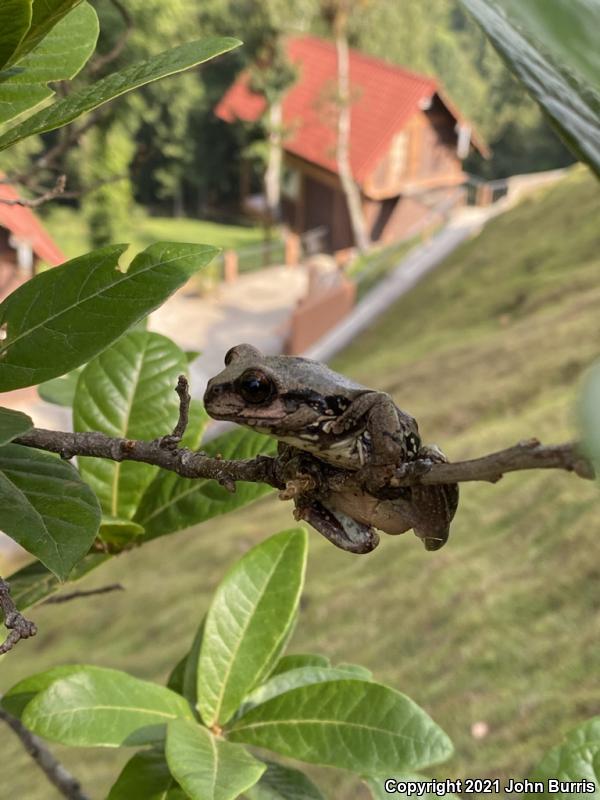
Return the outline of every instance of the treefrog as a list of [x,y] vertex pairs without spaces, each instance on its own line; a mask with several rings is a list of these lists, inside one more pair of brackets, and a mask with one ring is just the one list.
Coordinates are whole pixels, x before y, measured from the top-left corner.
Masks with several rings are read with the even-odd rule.
[[367,388],[335,372],[319,362],[292,356],[266,356],[250,344],[241,344],[230,349],[225,356],[225,369],[209,381],[204,397],[205,408],[211,417],[235,422],[276,438],[286,480],[286,489],[280,496],[294,499],[297,518],[304,519],[339,547],[350,552],[368,552],[378,545],[376,528],[391,534],[400,534],[412,528],[428,550],[437,550],[447,541],[450,523],[458,505],[458,488],[457,484],[397,486],[394,479],[411,467],[425,469],[434,461],[447,461],[439,449],[422,445],[415,419],[397,406],[388,394]]

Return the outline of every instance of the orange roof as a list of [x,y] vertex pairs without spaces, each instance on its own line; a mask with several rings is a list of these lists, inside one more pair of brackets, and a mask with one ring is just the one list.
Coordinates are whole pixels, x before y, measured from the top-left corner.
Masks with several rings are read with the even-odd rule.
[[[65,257],[43,226],[39,219],[30,208],[17,205],[10,205],[1,202],[2,199],[13,200],[18,198],[19,194],[10,184],[0,183],[0,226],[6,228],[17,238],[29,243],[34,253],[42,260],[54,266],[60,264],[65,261]],[[4,177],[0,173],[0,178]]]
[[[361,184],[389,149],[392,139],[418,110],[438,93],[438,84],[435,79],[415,73],[351,49],[350,55],[351,113],[350,161],[354,178]],[[284,144],[285,150],[336,173],[337,111],[333,100],[337,82],[337,57],[334,43],[311,36],[298,36],[287,39],[287,55],[299,70],[299,78],[286,94],[283,103],[283,115],[288,134]],[[263,96],[252,92],[249,86],[249,75],[246,71],[232,85],[216,107],[215,112],[223,121],[232,122],[236,119],[255,122],[266,108]],[[457,113],[440,97],[454,118]]]

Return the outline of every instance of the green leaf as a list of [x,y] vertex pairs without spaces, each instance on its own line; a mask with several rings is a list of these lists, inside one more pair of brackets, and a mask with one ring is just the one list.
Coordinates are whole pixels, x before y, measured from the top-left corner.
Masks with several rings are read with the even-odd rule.
[[189,705],[181,696],[164,687],[138,679],[120,671],[90,666],[85,666],[77,673],[55,681],[28,704],[23,715],[23,722],[30,730],[49,740],[73,746],[136,746],[158,742],[164,739],[166,723],[173,719],[193,717]]
[[83,2],[57,24],[53,30],[26,56],[19,62],[15,74],[0,83],[0,125],[35,107],[52,96],[54,92],[47,83],[71,79],[78,73],[94,52],[99,29],[97,14],[88,2]]
[[3,0],[0,6],[0,69],[9,62],[30,27],[32,15],[32,0]]
[[122,548],[138,537],[144,535],[144,528],[128,519],[125,519],[103,515],[98,533],[98,537],[105,543]]
[[[233,494],[213,480],[187,479],[165,471],[159,473],[142,498],[134,519],[146,529],[145,539],[151,539],[189,527],[246,505],[270,492],[272,488],[264,484],[238,482]],[[258,455],[274,455],[276,451],[276,441],[270,438],[240,428],[204,444],[202,450],[212,457],[219,454],[225,459],[241,459],[252,458]]]
[[579,414],[582,431],[583,446],[590,457],[600,469],[600,362],[588,372],[582,391],[579,403]]
[[159,54],[146,61],[127,67],[100,80],[38,112],[20,124],[13,127],[0,137],[0,150],[6,149],[22,139],[59,128],[111,100],[148,83],[188,69],[233,49],[242,43],[230,37],[205,39],[189,42]]
[[74,674],[82,669],[83,665],[64,665],[52,668],[44,672],[35,674],[20,681],[1,697],[0,704],[4,709],[17,718],[21,718],[26,707],[33,698],[42,691],[48,688],[54,681]]
[[306,667],[330,667],[330,661],[328,657],[318,654],[290,654],[282,656],[276,665],[270,677],[273,677],[281,673],[291,670]]
[[[175,388],[178,376],[186,371],[187,363],[183,351],[169,339],[157,333],[137,331],[128,333],[99,355],[85,367],[78,380],[73,407],[74,431],[99,431],[112,437],[142,440],[149,440],[171,432],[177,421],[179,404]],[[78,463],[82,476],[97,494],[105,514],[116,518],[131,519],[143,494],[160,469],[148,464],[127,461],[119,462],[96,458],[81,458]]]
[[600,140],[598,133],[600,122],[600,69],[598,59],[597,32],[600,28],[600,5],[594,0],[527,0],[462,0],[464,6],[471,12],[513,72],[518,76],[552,120],[567,143],[580,159],[586,161],[600,176]]
[[83,367],[79,367],[72,371],[63,375],[40,384],[37,389],[39,396],[45,401],[54,404],[72,408],[77,382]]
[[256,783],[265,770],[265,765],[253,757],[241,746],[232,744],[214,736],[205,727],[183,720],[176,720],[168,724],[166,747],[166,758],[172,774],[192,800],[234,800],[243,792]]
[[[10,576],[11,595],[16,605],[20,610],[24,610],[54,594],[61,589],[62,585],[55,575],[39,562],[33,562]],[[80,579],[112,557],[111,555],[104,553],[90,553],[77,563],[69,575],[69,585]]]
[[178,785],[169,770],[164,753],[159,750],[152,749],[137,753],[127,762],[115,783],[110,790],[107,800],[187,800],[188,796]]
[[25,36],[11,58],[10,63],[14,63],[37,46],[61,20],[65,16],[82,1],[80,0],[33,0],[31,24]]
[[255,707],[235,722],[228,732],[228,739],[268,749],[304,761],[347,769],[359,774],[379,775],[404,769],[414,769],[444,761],[452,754],[452,745],[445,733],[409,698],[390,688],[378,684],[351,679],[345,679],[299,687]]
[[267,770],[260,778],[259,782],[245,792],[246,797],[250,800],[325,800],[319,789],[301,771],[266,760]]
[[227,574],[217,589],[207,615],[198,671],[198,709],[206,725],[225,724],[232,716],[245,696],[267,675],[278,658],[294,618],[303,584],[307,550],[307,537],[304,529],[293,529],[272,536],[246,553]]
[[53,455],[15,444],[10,444],[0,448],[0,528],[29,552],[34,555],[60,579],[66,579],[74,565],[87,553],[97,532],[100,520],[100,511],[98,500],[73,467]]
[[308,666],[290,670],[272,677],[245,697],[240,709],[240,714],[245,714],[251,708],[266,702],[272,698],[301,686],[330,681],[347,679],[351,677],[360,680],[370,680],[370,675],[366,677],[356,675],[354,669],[347,670],[335,667],[316,667]]
[[194,361],[200,356],[202,351],[194,350],[186,350],[185,353],[188,363],[192,363]]
[[360,665],[352,664],[343,662],[335,666],[336,671],[337,670],[343,671],[354,676],[359,679],[367,681],[372,681],[373,675],[370,670]]
[[0,445],[4,445],[29,430],[33,427],[33,421],[29,416],[21,412],[1,407],[0,408]]
[[118,261],[127,246],[113,245],[93,252],[41,273],[21,286],[0,304],[0,328],[4,326],[6,335],[0,343],[0,391],[6,391],[42,382],[69,371],[92,358],[121,336],[129,327],[163,302],[197,270],[208,263],[219,250],[205,245],[173,243],[156,243],[137,255],[125,273],[118,268]]
[[197,693],[199,662],[200,654],[205,631],[206,617],[203,618],[197,630],[190,650],[186,659],[183,677],[182,688],[182,694],[188,701],[193,708],[196,708],[198,699]]
[[586,797],[600,797],[600,716],[596,716],[568,732],[561,744],[551,749],[533,771],[530,777],[531,780],[544,782],[546,789],[542,796],[566,800],[573,796],[573,792],[565,791],[558,791],[560,787],[556,786],[556,791],[551,791],[548,781],[552,780],[572,782],[586,781],[595,786],[595,792],[585,793]]
[[183,684],[188,654],[186,653],[177,663],[173,668],[170,673],[166,683],[167,687],[181,695],[183,695]]

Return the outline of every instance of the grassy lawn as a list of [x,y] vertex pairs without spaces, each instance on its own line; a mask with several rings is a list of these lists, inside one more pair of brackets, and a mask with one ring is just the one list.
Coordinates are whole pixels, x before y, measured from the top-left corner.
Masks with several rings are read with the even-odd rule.
[[[509,475],[496,485],[465,484],[449,544],[439,552],[427,553],[411,534],[398,538],[383,536],[379,549],[364,558],[343,554],[313,532],[303,609],[290,649],[328,653],[334,662],[353,661],[369,666],[380,680],[408,694],[426,708],[456,742],[453,760],[431,772],[437,777],[521,777],[571,726],[600,712],[600,498],[597,485],[560,472],[540,472]],[[533,197],[491,223],[382,317],[337,359],[334,366],[362,382],[393,394],[398,403],[416,416],[426,441],[437,443],[455,460],[501,448],[531,435],[553,443],[577,436],[573,409],[582,372],[600,353],[600,239],[597,222],[600,193],[594,180],[581,169],[560,184]],[[87,579],[84,589],[120,580],[126,591],[59,606],[42,606],[31,613],[41,632],[1,661],[0,692],[23,676],[63,662],[86,662],[128,670],[141,677],[164,681],[172,665],[186,650],[215,585],[232,562],[253,543],[292,523],[290,507],[271,496],[245,510],[124,555]],[[4,796],[32,800],[58,800],[59,796],[31,766],[27,756],[5,728],[0,763]],[[95,800],[101,800],[128,754],[109,750],[78,751],[55,748]],[[330,799],[367,798],[365,791],[339,772],[312,770]],[[471,725],[483,721],[490,727],[482,740],[471,736]]]
[[[147,216],[141,209],[137,208],[132,213],[131,218],[123,222],[118,232],[117,240],[131,243],[131,250],[133,254],[157,241],[196,242],[224,248],[236,249],[259,243],[263,240],[263,230],[259,227],[225,225],[209,221],[184,218],[167,218]],[[50,233],[69,259],[93,249],[89,243],[87,229],[84,219],[78,212],[65,206],[49,206],[43,220]]]

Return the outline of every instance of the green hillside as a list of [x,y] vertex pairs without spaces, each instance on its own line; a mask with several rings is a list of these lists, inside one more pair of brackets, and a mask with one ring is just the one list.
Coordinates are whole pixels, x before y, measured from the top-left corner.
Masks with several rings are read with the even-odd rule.
[[[336,661],[355,661],[370,667],[379,679],[413,696],[444,728],[456,743],[455,759],[434,771],[437,777],[520,777],[571,726],[600,711],[600,500],[598,486],[567,474],[539,472],[509,475],[496,485],[465,484],[449,544],[439,552],[427,553],[411,534],[397,538],[383,536],[379,550],[363,558],[344,554],[313,534],[303,610],[292,645],[294,651],[325,651]],[[550,443],[576,436],[573,408],[582,371],[600,354],[600,253],[598,185],[581,169],[562,183],[531,198],[488,225],[479,237],[467,243],[336,360],[335,366],[364,383],[391,392],[401,406],[416,415],[426,441],[438,443],[455,460],[496,449],[534,435]],[[213,588],[227,567],[254,541],[291,524],[290,507],[271,497],[244,511],[135,551],[89,577],[87,587],[120,580],[127,590],[59,606],[45,605],[32,613],[41,630],[36,640],[22,644],[0,665],[0,692],[21,676],[57,663],[82,661],[128,670],[141,677],[164,680],[173,662],[183,654]],[[2,797],[55,800],[59,797],[33,769],[8,729],[1,729]],[[56,749],[96,800],[100,800],[128,753]],[[315,773],[335,800],[367,797],[348,780],[327,771]],[[490,732],[482,739],[473,738],[470,726],[485,721]]]

